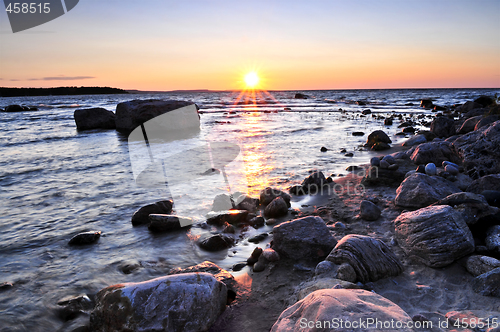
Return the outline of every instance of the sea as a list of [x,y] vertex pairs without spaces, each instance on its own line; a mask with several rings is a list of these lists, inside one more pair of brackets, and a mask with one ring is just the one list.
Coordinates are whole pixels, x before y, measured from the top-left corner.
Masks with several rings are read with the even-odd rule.
[[[241,192],[257,198],[261,190],[268,186],[285,190],[291,185],[298,184],[315,169],[334,179],[347,174],[346,168],[351,165],[365,164],[378,153],[366,150],[363,146],[369,133],[375,130],[384,130],[391,138],[395,147],[411,135],[398,136],[398,125],[405,120],[417,121],[416,129],[425,129],[436,113],[420,107],[420,99],[432,99],[435,105],[448,106],[463,103],[483,95],[493,96],[500,93],[500,89],[392,89],[383,90],[259,91],[255,93],[227,92],[175,92],[152,94],[139,94],[20,97],[0,98],[0,108],[15,104],[36,107],[37,111],[13,113],[0,112],[0,282],[12,283],[13,287],[0,290],[0,331],[63,331],[67,325],[59,316],[57,302],[64,297],[82,294],[93,295],[106,286],[127,282],[138,282],[165,275],[174,267],[186,267],[209,260],[230,271],[235,263],[246,261],[256,244],[248,242],[248,237],[272,230],[271,226],[238,230],[235,236],[236,244],[228,250],[209,252],[200,249],[198,241],[220,231],[204,222],[216,195]],[[133,147],[127,136],[114,130],[77,131],[74,118],[74,110],[97,107],[115,111],[117,104],[135,99],[168,99],[193,101],[200,109],[200,130],[192,137],[162,142],[164,154],[160,157],[185,169],[183,180],[176,184],[150,187],[141,186],[133,170],[137,161],[131,154]],[[157,234],[150,232],[146,226],[132,227],[131,216],[140,207],[164,199],[173,199],[176,214],[192,218],[194,225],[175,232]],[[199,148],[205,152],[208,144],[223,142],[237,148],[235,155],[217,171],[207,174],[197,157],[181,158]],[[68,241],[76,234],[88,231],[102,231],[98,243],[81,247],[68,246]],[[293,199],[292,210],[310,204],[309,196]],[[383,118],[395,117],[393,126],[385,126]],[[308,99],[294,99],[296,93],[306,94]],[[364,136],[353,136],[352,132],[363,132]],[[270,244],[268,240],[257,245],[263,247]],[[372,114],[361,114],[369,108]]]

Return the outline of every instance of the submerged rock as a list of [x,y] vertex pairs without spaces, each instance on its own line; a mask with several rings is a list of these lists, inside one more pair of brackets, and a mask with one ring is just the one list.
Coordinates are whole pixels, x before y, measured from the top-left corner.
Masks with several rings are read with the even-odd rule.
[[91,108],[89,109],[81,109],[75,110],[74,115],[75,122],[78,130],[103,129],[116,129],[115,120],[115,114],[111,111],[109,111],[103,108]]
[[316,259],[324,257],[334,248],[336,242],[322,218],[310,216],[289,221],[273,227],[273,243],[272,248],[282,255],[295,259]]
[[95,243],[99,239],[101,235],[101,231],[92,231],[88,232],[80,233],[72,237],[68,243],[70,245],[83,245]]
[[97,332],[114,331],[207,331],[225,309],[227,298],[227,288],[222,282],[218,281],[211,275],[207,273],[190,273],[186,274],[166,276],[138,283],[129,283],[114,285],[103,289],[96,294],[96,305],[90,319],[90,329]]
[[328,256],[327,260],[338,264],[347,263],[353,267],[356,273],[358,280],[364,283],[377,280],[391,276],[398,276],[403,270],[403,266],[399,260],[384,243],[377,239],[361,235],[351,234],[342,238]]
[[394,222],[397,241],[407,255],[415,258],[424,264],[431,267],[442,267],[453,263],[455,260],[473,252],[475,248],[473,238],[471,233],[460,213],[449,206],[440,205],[427,207],[411,212],[402,213]]
[[149,224],[150,222],[149,218],[149,214],[171,214],[172,212],[173,202],[170,200],[163,200],[142,207],[136,211],[134,213],[132,217],[132,225],[135,226],[143,224]]
[[[340,318],[344,322],[348,321],[354,324],[362,322],[373,321],[373,324],[366,328],[360,328],[360,331],[370,331],[374,332],[387,331],[387,328],[379,327],[375,327],[375,321],[386,322],[406,322],[411,321],[411,317],[407,314],[398,306],[387,299],[375,293],[363,290],[355,289],[321,289],[310,294],[302,300],[296,303],[283,311],[276,322],[271,329],[271,332],[282,332],[286,331],[294,332],[303,331],[305,327],[309,331],[352,331],[357,330],[352,328],[346,329],[334,329],[333,321],[340,325]],[[403,328],[398,326],[397,331],[412,331],[412,329]]]

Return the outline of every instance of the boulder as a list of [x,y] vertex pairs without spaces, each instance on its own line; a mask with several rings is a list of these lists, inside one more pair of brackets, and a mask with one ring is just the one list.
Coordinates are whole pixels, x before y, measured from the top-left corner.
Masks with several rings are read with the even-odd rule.
[[363,177],[361,183],[366,186],[376,186],[380,185],[389,186],[399,186],[404,179],[406,175],[400,171],[396,170],[383,169],[375,166],[371,166],[366,172]]
[[421,208],[429,205],[452,194],[460,192],[452,183],[440,177],[432,176],[420,173],[414,173],[407,177],[396,190],[395,204],[398,206],[408,208]]
[[208,212],[207,217],[207,224],[211,225],[222,226],[226,223],[237,225],[246,222],[248,214],[248,210],[228,210],[224,211],[214,211]]
[[477,130],[481,128],[497,121],[500,119],[500,116],[498,115],[489,115],[491,116],[487,116],[481,119],[476,124],[474,128],[474,130]]
[[427,108],[434,108],[434,105],[431,99],[422,99],[420,105],[420,107]]
[[381,213],[381,212],[380,208],[373,203],[369,201],[365,200],[363,200],[360,205],[360,217],[363,219],[368,221],[372,221],[376,220],[380,217]]
[[460,112],[462,113],[466,113],[474,109],[482,108],[483,107],[481,104],[473,102],[474,101],[467,101],[467,102],[463,104],[460,108]]
[[227,290],[225,285],[207,273],[186,273],[188,274],[166,276],[138,283],[129,283],[114,285],[103,289],[96,294],[96,306],[90,317],[90,330],[98,332],[113,331],[207,331],[225,309],[227,298]]
[[164,201],[159,201],[155,203],[144,206],[139,209],[135,211],[132,217],[132,225],[135,226],[143,224],[149,224],[150,222],[149,218],[149,214],[169,214],[172,212],[173,202],[170,200],[162,200]]
[[[374,332],[389,331],[391,321],[395,324],[392,330],[403,331],[414,331],[405,327],[403,323],[397,323],[411,321],[411,317],[398,306],[380,295],[368,291],[356,289],[322,289],[314,292],[283,311],[271,329],[271,332],[330,331],[369,331]],[[350,323],[349,327],[340,328],[340,322],[344,324]],[[380,323],[389,325],[380,327]],[[369,324],[366,326],[358,324],[362,323]],[[375,326],[378,321],[379,327]]]
[[474,100],[474,103],[480,104],[483,107],[492,106],[490,105],[495,105],[496,103],[494,98],[487,96],[481,96]]
[[193,104],[192,102],[171,100],[159,100],[152,99],[148,100],[134,100],[117,104],[116,112],[116,129],[121,132],[129,133],[137,127],[145,122],[165,113]]
[[75,110],[74,115],[75,122],[78,130],[101,129],[116,129],[115,120],[115,114],[111,111],[109,111],[103,108],[90,108],[88,109],[81,109]]
[[468,186],[466,191],[471,192],[477,194],[481,194],[483,191],[488,190],[498,190],[500,187],[500,174],[490,174],[492,175],[487,175],[475,180]]
[[294,99],[307,99],[310,97],[305,94],[301,93],[300,93],[296,93],[294,97]]
[[301,184],[302,188],[303,191],[307,194],[314,194],[322,190],[323,185],[327,184],[327,181],[324,175],[321,171],[315,171],[306,178],[305,178]]
[[424,208],[411,212],[403,213],[394,220],[396,238],[399,244],[408,256],[415,258],[425,265],[432,267],[443,267],[468,254],[474,252],[475,247],[472,234],[467,226],[460,213],[456,211],[450,206],[440,205],[442,206],[432,206]]
[[489,296],[500,297],[500,267],[499,267],[478,276],[472,281],[472,288],[475,292],[480,294],[484,296]]
[[470,132],[474,130],[476,125],[483,117],[481,116],[475,116],[466,120],[462,125],[457,131],[457,135],[458,134],[462,135]]
[[272,202],[267,205],[264,211],[264,216],[267,218],[276,218],[280,217],[285,216],[288,214],[288,207],[284,199],[280,196],[281,197],[276,197]]
[[331,250],[335,247],[336,241],[330,233],[328,228],[322,218],[315,216],[309,216],[286,222],[276,226],[273,229],[273,243],[272,248],[281,255],[296,259],[316,259],[326,257]]
[[291,197],[290,195],[280,190],[269,187],[266,187],[265,189],[260,192],[260,195],[259,200],[261,205],[266,206],[270,203],[276,198],[278,197],[282,197],[286,203],[288,208],[292,205],[290,203]]
[[391,147],[387,144],[393,143],[386,133],[381,130],[377,130],[368,135],[367,141],[364,147],[368,147],[374,150],[377,150],[383,147],[385,148],[386,147],[390,148]]
[[403,270],[403,265],[399,260],[383,242],[368,236],[354,234],[350,234],[342,238],[328,256],[327,260],[337,264],[347,263],[353,267],[357,276],[357,280],[364,283],[381,279],[392,276],[398,276]]
[[433,163],[437,165],[441,165],[443,161],[450,161],[456,163],[460,163],[460,159],[459,156],[453,147],[452,143],[445,141],[440,141],[436,142],[431,142],[418,145],[413,152],[410,157],[414,164],[418,165],[422,164]]
[[245,194],[238,195],[235,201],[236,207],[234,207],[238,210],[246,210],[250,212],[254,212],[258,209],[259,203],[259,199],[253,198]]
[[479,219],[498,213],[499,209],[489,205],[484,196],[475,194],[468,192],[460,192],[448,196],[440,200],[433,204],[433,206],[442,205],[447,205],[453,207],[455,210],[460,212],[465,222],[469,225],[475,224]]
[[425,135],[419,134],[408,139],[408,140],[403,143],[403,146],[409,146],[409,147],[421,144],[427,142]]
[[456,131],[455,128],[453,119],[443,116],[439,116],[441,117],[436,117],[432,122],[430,127],[430,131],[433,133],[438,137],[448,137],[454,135]]
[[500,160],[500,120],[467,134],[462,136],[452,143],[463,162],[465,168],[473,178],[481,177],[483,175],[500,173],[500,163],[497,161]]
[[90,231],[88,232],[80,233],[72,237],[68,243],[70,245],[82,245],[91,244],[97,242],[101,235],[101,231]]
[[185,268],[178,267],[171,269],[168,273],[168,275],[184,274],[188,273],[192,273],[199,272],[208,273],[212,275],[219,281],[225,284],[228,290],[232,290],[235,291],[237,286],[237,282],[233,276],[226,270],[221,268],[217,265],[209,261],[205,261],[199,264]]
[[218,234],[209,237],[199,242],[200,248],[201,248],[207,251],[218,251],[226,249],[230,247],[234,244],[234,239],[228,236],[222,234]]
[[487,231],[485,240],[486,246],[488,249],[496,254],[500,254],[500,225],[495,225],[490,227]]
[[496,268],[500,268],[500,260],[496,259],[492,257],[477,255],[473,255],[468,257],[466,261],[466,268],[469,273],[476,277],[480,275],[488,272]]
[[191,218],[165,214],[150,214],[149,217],[151,223],[148,227],[151,231],[156,232],[165,232],[177,230],[181,229],[181,228],[189,226],[193,224],[193,220]]
[[19,105],[10,105],[6,107],[5,106],[4,112],[18,112],[28,111],[32,110],[28,107]]

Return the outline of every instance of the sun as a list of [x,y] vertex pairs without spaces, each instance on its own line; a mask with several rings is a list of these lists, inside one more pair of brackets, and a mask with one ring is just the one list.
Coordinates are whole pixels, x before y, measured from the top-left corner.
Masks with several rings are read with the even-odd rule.
[[244,79],[245,83],[248,88],[255,88],[256,86],[259,82],[259,78],[256,72],[254,71],[247,73],[244,77]]

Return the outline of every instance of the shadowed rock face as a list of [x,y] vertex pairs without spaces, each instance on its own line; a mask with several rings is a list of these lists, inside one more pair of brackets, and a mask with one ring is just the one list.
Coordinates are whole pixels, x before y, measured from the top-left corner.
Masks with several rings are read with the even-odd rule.
[[78,130],[101,129],[115,129],[115,114],[111,111],[109,111],[103,108],[92,108],[88,109],[83,109],[75,110],[74,115],[75,122]]
[[487,216],[493,215],[498,213],[498,208],[490,206],[487,202],[484,196],[475,194],[468,192],[463,192],[459,193],[453,194],[444,198],[433,204],[433,206],[442,205],[448,205],[454,208],[461,213],[464,220],[468,225],[474,224],[480,219]]
[[[398,321],[405,322],[411,321],[411,318],[398,306],[387,299],[379,295],[368,291],[355,289],[322,289],[309,294],[307,297],[291,306],[281,313],[278,319],[271,329],[271,332],[327,331],[370,331],[374,332],[383,331],[388,331],[391,329],[377,328],[374,324],[368,327],[356,329],[344,329],[336,328],[332,325],[322,325],[332,323],[332,319],[336,318],[344,321],[357,322],[371,320],[376,320],[384,322]],[[407,331],[414,331],[411,329],[405,329],[403,327],[390,330]],[[305,322],[313,322],[312,326],[304,326]],[[321,322],[321,326],[314,325],[317,322]]]
[[441,205],[439,206],[432,206],[414,211],[401,214],[394,222],[396,237],[400,245],[406,254],[417,259],[427,266],[434,267],[442,267],[451,264],[457,259],[473,252],[475,248],[473,236],[460,213],[456,211],[450,206]]
[[112,331],[207,331],[220,314],[224,311],[227,299],[227,290],[225,285],[215,279],[212,275],[205,273],[190,273],[163,277],[139,283],[129,283],[110,286],[98,292],[96,296],[96,306],[90,317],[90,329],[97,332]]
[[339,241],[327,258],[327,260],[337,264],[348,263],[354,268],[358,280],[364,283],[370,281],[374,281],[391,276],[398,276],[403,270],[403,265],[399,260],[385,244],[379,240],[367,236],[352,234],[344,237]]

